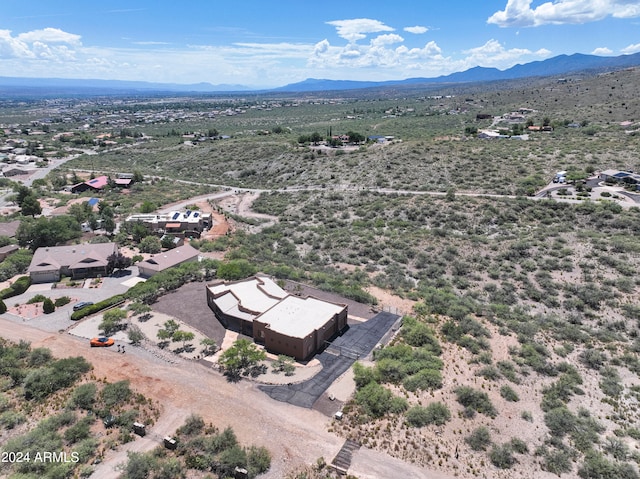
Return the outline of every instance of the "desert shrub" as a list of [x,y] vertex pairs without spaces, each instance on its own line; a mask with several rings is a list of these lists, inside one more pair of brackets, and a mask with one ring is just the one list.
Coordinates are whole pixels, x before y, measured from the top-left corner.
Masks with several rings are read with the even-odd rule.
[[71,386],[83,374],[91,369],[90,365],[83,357],[74,357],[57,360],[44,367],[31,371],[25,378],[23,386],[25,398],[29,400],[31,399],[40,400],[45,398],[58,390]]
[[403,320],[402,331],[402,335],[408,345],[425,348],[435,355],[441,355],[441,348],[439,343],[432,328],[412,317],[404,317]]
[[126,403],[130,398],[133,393],[130,388],[130,384],[128,380],[124,380],[113,383],[109,383],[105,385],[100,393],[100,398],[108,410],[109,409],[120,404]]
[[271,463],[271,456],[269,451],[263,447],[251,446],[246,450],[247,458],[247,469],[250,477],[255,477],[269,470]]
[[423,369],[416,373],[405,378],[402,385],[409,391],[414,392],[419,390],[426,391],[442,388],[442,375],[440,371],[435,369]]
[[493,417],[497,416],[497,411],[490,401],[489,397],[486,392],[477,391],[470,387],[466,386],[462,386],[455,389],[454,392],[456,393],[458,402],[467,409],[469,409],[488,416]]
[[628,445],[622,440],[618,438],[612,437],[606,439],[602,446],[602,450],[609,455],[610,455],[615,459],[619,461],[623,461],[628,459],[630,452]]
[[489,453],[489,457],[492,464],[497,467],[501,469],[509,469],[517,462],[513,454],[512,448],[510,444],[506,443],[501,445],[494,445]]
[[441,425],[445,424],[450,418],[450,412],[446,405],[439,402],[434,402],[425,407],[419,406],[414,406],[409,409],[406,414],[407,422],[414,427],[421,427],[432,424]]
[[77,422],[65,430],[64,435],[65,440],[69,443],[74,444],[82,440],[90,437],[91,433],[90,427],[94,420],[92,416],[87,416]]
[[131,325],[127,331],[127,336],[132,345],[139,345],[145,338],[143,331],[136,325]]
[[86,383],[78,386],[73,390],[70,401],[72,407],[80,408],[86,410],[92,410],[95,403],[97,391],[97,387],[95,383]]
[[465,438],[465,442],[475,451],[482,451],[487,449],[491,444],[491,436],[489,430],[485,426],[480,426],[473,431],[470,435]]
[[[404,398],[395,397],[392,392],[375,382],[371,382],[366,385],[357,391],[355,398],[358,405],[361,406],[365,413],[375,418],[384,416],[386,413],[394,411],[401,412],[404,403],[404,410],[406,410],[407,404]],[[401,400],[394,403],[394,399]]]
[[617,397],[623,392],[624,388],[620,377],[616,368],[612,367],[605,367],[601,372],[601,380],[599,384],[600,388],[605,395],[612,397]]
[[594,444],[597,444],[600,440],[600,434],[605,430],[604,426],[591,416],[588,410],[580,408],[576,417],[576,425],[570,432],[570,436],[574,446],[578,450],[585,453],[592,449]]
[[511,447],[513,451],[520,454],[524,454],[528,453],[528,447],[526,443],[521,439],[517,438],[512,438],[510,442]]
[[356,361],[353,366],[354,378],[357,389],[365,386],[371,382],[377,382],[378,378],[374,368],[365,366],[361,363]]
[[8,410],[0,413],[0,427],[8,430],[12,429],[26,421],[26,417],[18,412],[12,410]]
[[543,455],[543,462],[542,466],[543,470],[550,472],[559,476],[564,473],[567,473],[571,471],[573,467],[573,456],[570,451],[564,449],[552,449],[550,450],[545,448]]
[[607,361],[607,357],[605,353],[596,349],[587,349],[580,353],[578,357],[583,364],[588,367],[595,370],[599,370]]
[[515,402],[519,401],[519,397],[515,391],[509,386],[507,385],[503,385],[500,389],[500,395],[506,400],[511,402]]
[[583,463],[578,470],[578,476],[584,479],[637,479],[640,477],[631,464],[620,462],[614,462],[610,461],[600,453],[592,452],[586,455]]
[[203,431],[205,427],[205,423],[202,417],[196,414],[192,414],[185,420],[184,424],[176,432],[180,435],[193,436],[199,434]]
[[70,303],[71,299],[69,296],[61,296],[63,297],[56,298],[54,302],[54,304],[56,307],[60,307]]
[[577,421],[575,415],[564,406],[560,406],[545,413],[544,419],[546,424],[549,429],[552,436],[558,437],[562,437],[575,428]]
[[476,376],[481,376],[487,379],[494,381],[500,379],[501,375],[499,371],[496,367],[492,366],[486,366],[475,372]]
[[31,367],[38,367],[43,366],[47,364],[52,361],[53,357],[50,350],[46,348],[40,347],[41,348],[36,348],[30,351],[27,362]]

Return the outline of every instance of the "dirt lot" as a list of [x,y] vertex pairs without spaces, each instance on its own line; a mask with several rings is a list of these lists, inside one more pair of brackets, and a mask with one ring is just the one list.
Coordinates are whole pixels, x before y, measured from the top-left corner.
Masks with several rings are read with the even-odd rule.
[[[314,463],[321,456],[330,462],[342,446],[344,439],[327,431],[330,422],[325,415],[313,410],[293,407],[285,403],[274,401],[258,390],[254,383],[244,380],[238,383],[229,383],[220,373],[193,362],[170,365],[150,360],[133,349],[125,355],[118,355],[107,349],[91,349],[86,341],[67,334],[50,333],[0,318],[0,329],[2,336],[12,341],[27,340],[35,347],[48,347],[56,357],[82,355],[93,364],[95,375],[113,381],[128,379],[136,390],[160,402],[163,410],[157,425],[150,430],[154,437],[162,437],[173,432],[189,414],[196,413],[220,428],[231,426],[243,443],[266,446],[272,453],[272,466],[265,478],[281,479],[288,470],[298,465]],[[444,479],[451,476],[434,473],[394,459],[383,453],[362,449],[354,456],[354,464],[349,472],[362,479],[392,477],[425,477]],[[112,479],[115,474],[114,468],[127,456],[121,450],[108,453],[103,463],[92,477]],[[142,450],[154,447],[155,443],[149,440],[132,443],[127,447]]]

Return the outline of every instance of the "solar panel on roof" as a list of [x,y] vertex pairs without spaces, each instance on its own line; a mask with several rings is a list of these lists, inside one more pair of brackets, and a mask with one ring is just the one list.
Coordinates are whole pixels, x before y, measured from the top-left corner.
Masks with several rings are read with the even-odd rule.
[[172,218],[172,220],[176,220],[180,215],[180,214],[181,213],[178,212],[174,213],[174,214]]
[[96,179],[91,180],[89,182],[90,184],[94,184],[98,182],[100,180]]

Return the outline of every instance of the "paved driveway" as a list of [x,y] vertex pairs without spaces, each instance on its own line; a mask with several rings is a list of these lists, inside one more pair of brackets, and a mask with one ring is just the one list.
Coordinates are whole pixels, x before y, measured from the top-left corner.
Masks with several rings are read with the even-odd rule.
[[[102,285],[98,288],[86,288],[52,289],[52,283],[33,284],[25,293],[5,300],[6,305],[10,307],[16,304],[23,304],[37,294],[41,294],[54,300],[63,296],[68,296],[78,301],[88,301],[96,303],[115,295],[124,293],[130,288],[125,283],[139,274],[136,265],[109,277],[103,277]],[[39,316],[32,319],[25,319],[10,313],[6,313],[1,316],[16,322],[25,322],[30,326],[44,330],[54,332],[67,329],[76,323],[70,319],[75,302],[58,308],[53,313]]]
[[350,368],[357,359],[365,357],[380,343],[400,317],[397,315],[386,312],[381,312],[368,321],[351,326],[343,335],[339,337],[324,351],[316,356],[324,368],[319,373],[309,380],[296,384],[272,386],[258,386],[261,390],[268,394],[273,399],[306,408],[312,408],[314,404],[337,378]]

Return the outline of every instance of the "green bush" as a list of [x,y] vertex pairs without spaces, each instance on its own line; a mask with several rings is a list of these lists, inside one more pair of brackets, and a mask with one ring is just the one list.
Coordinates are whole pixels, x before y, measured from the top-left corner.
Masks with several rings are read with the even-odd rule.
[[490,433],[487,427],[482,426],[475,429],[469,436],[465,438],[465,442],[475,451],[481,451],[485,450],[492,444],[491,439]]
[[515,391],[509,386],[507,385],[503,385],[500,389],[500,395],[506,400],[511,402],[515,402],[519,401],[519,397]]
[[7,288],[0,291],[0,299],[5,299],[22,294],[30,287],[31,283],[31,278],[28,276],[21,276],[12,284]]
[[70,401],[70,405],[75,408],[80,408],[86,410],[92,410],[95,404],[97,392],[97,387],[95,383],[86,383],[78,386],[73,390]]
[[552,436],[557,437],[562,437],[574,429],[577,423],[577,419],[573,413],[566,408],[566,406],[560,406],[545,413],[545,418],[544,416],[545,423],[549,429]]
[[508,443],[505,444],[499,445],[494,445],[489,454],[489,457],[493,465],[501,469],[509,469],[517,462],[513,454],[512,446]]
[[458,402],[467,409],[469,409],[493,418],[493,417],[497,416],[497,411],[491,402],[486,392],[477,391],[470,387],[466,386],[462,386],[455,389],[454,392],[456,393]]
[[53,302],[50,298],[45,298],[44,302],[43,303],[43,310],[44,314],[50,314],[54,312],[55,310],[55,306]]
[[91,365],[82,357],[72,357],[57,360],[44,367],[33,370],[25,377],[23,388],[25,398],[29,400],[33,399],[40,400],[59,390],[70,386],[84,374],[91,369]]
[[637,479],[640,477],[631,464],[620,462],[614,462],[610,461],[600,453],[594,452],[587,454],[582,465],[578,470],[578,476],[584,479]]
[[60,307],[65,305],[71,302],[71,298],[68,296],[63,296],[56,299],[55,298],[54,304],[56,307]]
[[444,425],[451,417],[449,409],[443,404],[439,402],[433,402],[426,407],[418,406],[414,406],[407,411],[406,416],[407,422],[414,427],[421,427],[432,424],[439,425]]
[[125,301],[125,296],[121,294],[111,297],[99,302],[89,306],[87,306],[77,311],[74,311],[71,316],[71,320],[77,321],[78,320],[112,306],[120,304]]
[[375,382],[371,382],[366,385],[357,391],[355,398],[357,404],[362,407],[365,413],[375,418],[381,417],[390,412],[402,412],[402,409],[406,410],[407,404],[404,398],[395,397],[392,392]]

